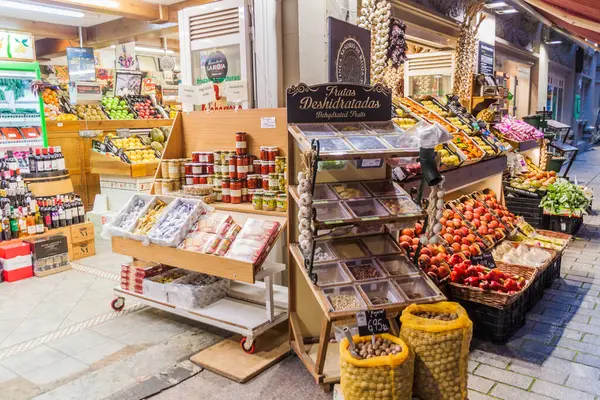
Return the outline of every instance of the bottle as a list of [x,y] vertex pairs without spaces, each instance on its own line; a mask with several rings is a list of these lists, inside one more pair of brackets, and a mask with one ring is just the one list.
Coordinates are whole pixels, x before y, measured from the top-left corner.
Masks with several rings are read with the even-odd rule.
[[56,146],[55,149],[55,153],[57,153],[58,157],[58,170],[61,171],[66,169],[66,167],[64,155],[63,155],[61,146]]
[[78,195],[77,199],[78,213],[79,221],[77,222],[81,223],[84,223],[85,221],[85,208],[83,203],[80,197]]
[[67,196],[64,200],[65,217],[66,221],[66,226],[69,226],[73,224],[73,218],[72,205],[70,200]]
[[58,171],[58,156],[59,155],[55,154],[54,147],[50,147],[49,149],[50,155],[50,159],[51,171]]
[[2,226],[3,236],[4,240],[12,240],[12,235],[11,231],[10,218],[9,218],[7,213],[3,211],[1,214],[2,216]]
[[18,212],[18,221],[19,233],[19,237],[24,237],[28,236],[27,225],[27,221],[26,216],[25,216],[27,212],[26,208],[19,207]]
[[52,216],[48,201],[46,199],[43,204],[44,204],[43,208],[43,212],[44,224],[46,228],[51,229],[52,229]]
[[[28,236],[31,236],[36,235],[37,231],[35,219],[34,215],[34,211],[32,208],[29,213],[26,214],[26,218],[27,232]],[[26,206],[24,210],[29,210]]]
[[58,208],[59,226],[61,227],[65,227],[66,225],[66,214],[61,200],[58,200]]
[[49,172],[51,167],[51,162],[49,159],[48,155],[48,151],[46,148],[42,149],[41,162],[42,172]]
[[28,160],[29,172],[32,173],[32,174],[37,172],[36,169],[37,165],[35,161],[35,154],[32,148],[29,148]]
[[51,207],[51,214],[52,228],[55,229],[59,228],[59,217],[58,208],[54,200],[52,200]]
[[19,237],[19,224],[15,209],[12,207],[10,207],[10,225],[12,238],[15,239]]
[[43,234],[45,230],[44,227],[44,222],[43,220],[38,206],[36,205],[35,211],[36,210],[34,219],[35,223],[35,230],[36,234]]
[[42,158],[41,153],[41,149],[37,148],[39,149],[36,149],[34,159],[35,168],[35,172],[38,173],[43,172],[43,164],[41,158]]
[[18,168],[18,164],[17,159],[13,156],[13,152],[12,150],[8,150],[7,153],[7,157],[6,159],[9,171],[10,170],[17,170]]

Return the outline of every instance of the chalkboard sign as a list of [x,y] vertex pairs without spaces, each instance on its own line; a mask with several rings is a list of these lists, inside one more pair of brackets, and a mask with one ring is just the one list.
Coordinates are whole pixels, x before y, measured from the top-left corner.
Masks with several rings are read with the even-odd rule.
[[391,90],[380,84],[372,86],[355,84],[331,83],[310,86],[300,83],[287,89],[287,123],[318,123],[341,122],[386,121],[391,120],[392,102]]
[[494,45],[488,44],[480,41],[479,44],[478,70],[478,73],[488,75],[494,75],[494,57],[495,49]]
[[496,268],[496,265],[493,256],[490,252],[486,252],[480,255],[475,255],[471,257],[471,261],[473,265],[482,265],[488,268],[492,269]]
[[376,334],[387,333],[389,332],[389,323],[386,314],[386,310],[369,310],[357,313],[357,323],[359,331],[360,336],[367,336]]

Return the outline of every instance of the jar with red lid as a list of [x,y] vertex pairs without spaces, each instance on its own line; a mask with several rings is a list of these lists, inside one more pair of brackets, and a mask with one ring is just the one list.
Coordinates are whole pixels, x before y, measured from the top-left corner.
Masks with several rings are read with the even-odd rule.
[[207,174],[215,174],[214,164],[210,163],[206,163],[205,166],[205,170]]
[[245,155],[241,155],[237,156],[237,178],[240,179],[246,179],[248,174],[248,157]]
[[276,166],[275,161],[269,161],[268,164],[268,173],[271,174],[276,172]]
[[279,154],[279,149],[275,146],[269,146],[268,148],[267,146],[267,151],[268,161],[272,161],[274,162],[276,158]]
[[234,204],[240,204],[242,201],[242,189],[240,180],[236,179],[232,179],[230,183],[230,195],[231,203]]
[[192,162],[194,163],[198,163],[200,158],[200,152],[193,152],[192,155]]
[[247,136],[246,132],[237,132],[236,135],[236,154],[239,155],[243,155],[247,154]]
[[198,184],[208,184],[209,182],[209,175],[205,174],[198,176]]
[[268,159],[268,147],[266,146],[260,146],[260,159],[263,160],[267,161]]
[[258,188],[258,175],[254,174],[249,174],[247,178],[248,185],[248,189],[254,189]]
[[231,202],[230,191],[230,186],[231,180],[228,178],[224,178],[221,185],[222,189],[222,202],[226,203],[230,203]]
[[261,160],[261,168],[260,173],[261,175],[265,175],[269,173],[269,167],[268,169],[269,162],[266,160]]
[[253,162],[253,173],[256,174],[260,174],[262,173],[261,160],[257,159],[254,159]]
[[237,179],[237,157],[235,156],[231,156],[229,159],[229,177],[232,179]]
[[244,179],[239,181],[241,181],[241,198],[243,203],[246,202],[248,202],[248,191],[247,180]]
[[193,173],[193,164],[191,163],[186,163],[184,164],[185,172],[185,176],[194,174]]
[[268,174],[266,175],[262,175],[261,182],[262,189],[267,190],[269,190],[269,176]]
[[193,178],[193,184],[200,184],[200,175],[194,175]]

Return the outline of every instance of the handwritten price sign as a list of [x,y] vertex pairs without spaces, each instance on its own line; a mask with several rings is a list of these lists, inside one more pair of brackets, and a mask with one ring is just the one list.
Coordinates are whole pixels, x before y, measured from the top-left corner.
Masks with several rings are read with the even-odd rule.
[[370,310],[366,311],[362,311],[357,313],[357,323],[360,336],[366,336],[384,333],[388,333],[390,329],[388,320],[386,314],[386,310]]

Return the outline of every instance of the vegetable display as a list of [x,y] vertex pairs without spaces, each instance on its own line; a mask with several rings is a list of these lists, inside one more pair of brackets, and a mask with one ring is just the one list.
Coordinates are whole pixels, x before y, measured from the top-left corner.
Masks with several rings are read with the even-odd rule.
[[587,209],[590,204],[590,199],[585,194],[582,188],[564,179],[560,179],[555,183],[548,185],[547,193],[543,198],[540,205],[547,213],[557,215],[567,213],[580,215],[587,214]]
[[528,281],[523,277],[515,274],[509,274],[497,269],[490,269],[480,265],[472,265],[471,260],[466,260],[461,263],[454,266],[450,276],[451,282],[461,284],[486,290],[496,291],[502,293],[514,294],[522,290]]

